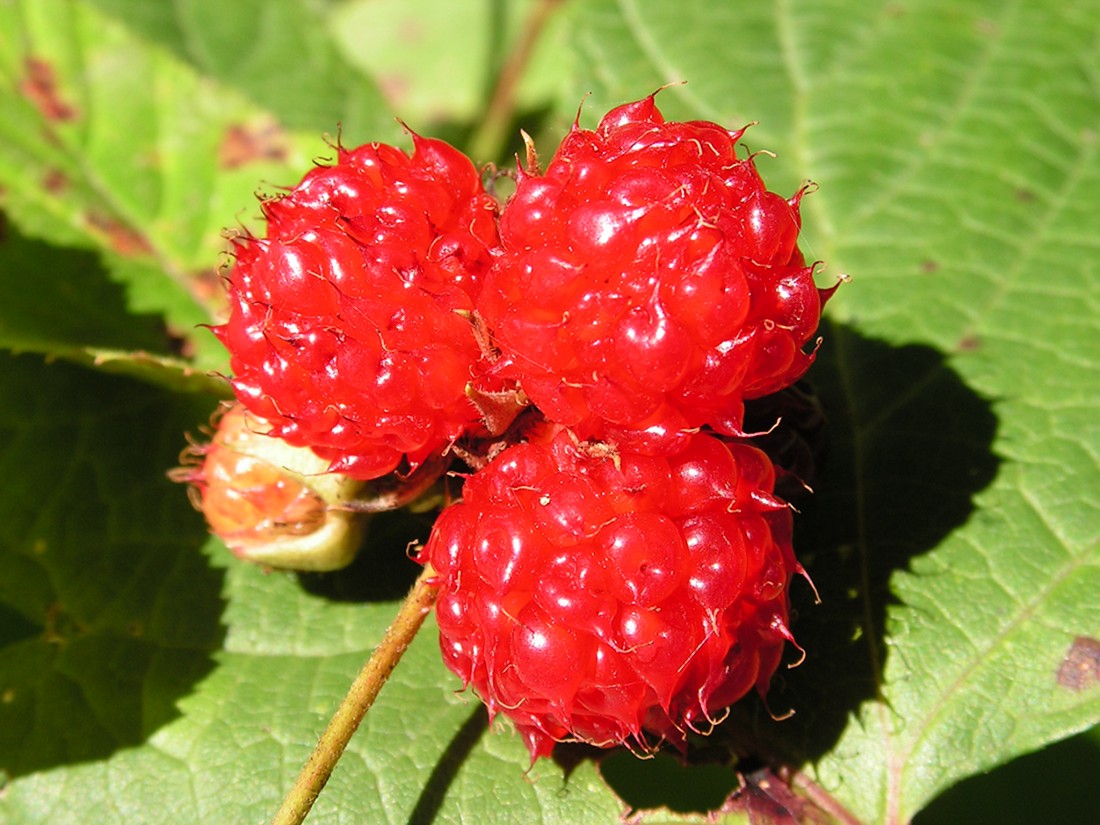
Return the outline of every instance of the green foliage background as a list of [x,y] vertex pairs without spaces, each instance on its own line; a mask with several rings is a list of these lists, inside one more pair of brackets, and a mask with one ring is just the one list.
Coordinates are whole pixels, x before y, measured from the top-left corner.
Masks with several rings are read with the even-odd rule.
[[[804,247],[830,278],[852,276],[829,307],[814,381],[829,412],[833,444],[817,493],[799,518],[797,547],[823,598],[796,582],[797,634],[809,657],[777,680],[768,704],[797,715],[777,723],[759,702],[747,700],[688,766],[570,749],[528,771],[525,749],[504,724],[489,731],[477,704],[442,667],[430,627],[415,643],[344,757],[309,822],[615,823],[636,806],[643,822],[906,822],[1086,820],[1100,810],[1100,597],[1100,2],[1050,4],[1021,0],[776,0],[742,5],[683,0],[453,1],[445,0],[0,0],[0,400],[0,820],[7,823],[264,822],[272,813],[415,573],[404,544],[427,530],[425,519],[379,519],[362,564],[338,576],[268,574],[234,561],[164,474],[223,394],[224,354],[203,324],[218,322],[225,227],[259,225],[254,194],[291,184],[330,149],[321,135],[408,143],[395,119],[469,149],[479,162],[508,162],[526,128],[547,157],[576,114],[590,127],[607,108],[679,80],[658,99],[667,116],[756,124],[744,137],[772,188],[789,194],[808,178],[821,186],[804,201]],[[530,17],[550,11],[511,102],[484,123],[487,102]],[[794,797],[749,762],[745,789],[723,803],[738,779],[727,758],[732,745],[790,764]]]

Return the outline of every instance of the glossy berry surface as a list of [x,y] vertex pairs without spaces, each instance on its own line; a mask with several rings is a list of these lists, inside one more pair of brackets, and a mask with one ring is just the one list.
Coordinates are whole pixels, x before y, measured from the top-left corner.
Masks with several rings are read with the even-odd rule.
[[420,558],[437,570],[439,586],[438,621],[445,664],[483,699],[491,714],[502,713],[514,721],[534,758],[548,754],[556,741],[578,740],[606,747],[622,743],[645,751],[664,739],[682,746],[688,730],[708,730],[727,706],[754,688],[763,693],[779,661],[788,630],[788,582],[800,569],[790,548],[790,510],[772,494],[774,472],[767,456],[752,447],[701,434],[690,436],[683,451],[669,458],[606,450],[606,446],[579,441],[566,429],[553,426],[533,440],[510,447],[465,482],[463,501],[444,509]]
[[706,424],[728,435],[742,432],[743,400],[768,394],[797,381],[813,360],[806,348],[818,326],[822,297],[798,248],[800,192],[788,199],[767,190],[751,157],[739,157],[736,145],[742,134],[708,122],[667,122],[651,97],[609,111],[594,132],[574,126],[544,172],[521,171],[516,192],[501,218],[501,251],[476,305],[502,354],[494,372],[514,379],[548,418],[573,428],[581,437],[605,439],[653,454],[682,446],[688,431]]
[[478,412],[465,398],[465,387],[481,354],[469,319],[496,241],[496,202],[483,190],[479,174],[467,157],[443,142],[413,136],[415,151],[411,156],[392,146],[373,143],[350,150],[339,148],[336,164],[313,169],[291,192],[262,204],[267,221],[266,238],[247,237],[236,242],[236,261],[227,278],[231,317],[214,331],[230,352],[233,386],[240,401],[271,424],[273,433],[293,444],[309,447],[330,462],[330,469],[362,480],[380,477],[406,463],[413,468],[476,424]]

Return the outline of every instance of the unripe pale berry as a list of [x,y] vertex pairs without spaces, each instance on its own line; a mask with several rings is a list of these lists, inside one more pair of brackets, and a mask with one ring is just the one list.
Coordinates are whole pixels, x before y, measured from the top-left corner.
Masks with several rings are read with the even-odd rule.
[[214,435],[209,443],[191,445],[184,454],[185,465],[169,473],[172,479],[190,484],[196,508],[202,511],[210,529],[238,558],[271,567],[314,571],[335,570],[346,566],[354,559],[362,543],[365,519],[346,507],[363,485],[358,481],[326,471],[329,463],[307,448],[293,446],[272,435],[269,423],[247,412],[242,405],[236,404],[216,415]]

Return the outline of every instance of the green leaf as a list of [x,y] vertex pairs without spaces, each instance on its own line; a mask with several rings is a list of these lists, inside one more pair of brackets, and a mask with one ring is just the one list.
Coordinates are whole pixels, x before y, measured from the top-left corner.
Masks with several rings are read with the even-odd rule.
[[10,226],[0,236],[0,271],[10,274],[0,281],[0,346],[19,352],[35,352],[133,376],[176,390],[202,391],[223,396],[228,392],[227,382],[196,370],[186,359],[169,353],[186,342],[174,340],[157,316],[130,313],[121,287],[109,280],[97,256],[86,251],[59,248],[28,239]]
[[1040,822],[1086,822],[1095,817],[1097,799],[1095,777],[1100,774],[1100,728],[1088,733],[1082,734],[1021,758],[992,772],[969,779],[951,789],[915,818],[914,825],[950,825],[954,823],[987,821],[1010,825]]
[[99,250],[112,279],[126,286],[126,304],[134,314],[161,313],[172,335],[184,341],[196,367],[204,369],[224,366],[224,350],[200,325],[217,321],[224,302],[216,270],[226,259],[225,227],[256,225],[255,192],[263,181],[294,182],[310,164],[310,156],[327,151],[318,132],[307,139],[294,136],[274,116],[250,105],[240,94],[219,86],[166,52],[137,39],[129,28],[85,4],[49,1],[0,4],[0,203],[26,235],[56,244]]
[[201,522],[164,473],[179,451],[179,434],[208,416],[210,403],[61,364],[43,366],[39,358],[0,356],[0,392],[6,401],[0,417],[0,468],[6,480],[0,513],[0,614],[6,619],[0,656],[0,770],[11,776],[105,757],[119,748],[141,745],[152,731],[179,713],[174,703],[213,667],[212,655],[221,642],[219,575],[196,550],[204,537]]
[[552,5],[544,0],[479,0],[457,3],[446,0],[349,0],[334,6],[327,20],[334,39],[348,61],[377,78],[393,111],[418,132],[428,133],[467,147],[476,163],[498,162],[510,167],[515,153],[524,151],[519,129],[534,133],[539,122],[569,90],[570,77],[562,62],[568,48],[568,15],[565,10],[546,16],[530,55],[511,92],[519,121],[503,135],[485,135],[485,116],[501,72],[540,9]]
[[13,349],[51,354],[82,346],[169,352],[172,343],[158,317],[129,314],[122,289],[108,279],[96,256],[87,252],[58,248],[26,238],[15,227],[4,227],[0,235],[0,270],[8,275],[0,281],[0,345]]
[[[0,615],[16,617],[16,631],[0,651],[0,767],[13,779],[0,800],[0,821],[69,823],[137,821],[172,823],[262,821],[273,811],[327,719],[394,613],[393,593],[407,586],[418,569],[404,554],[405,543],[428,523],[379,518],[365,563],[348,573],[295,577],[235,563],[221,544],[205,541],[201,519],[163,475],[178,448],[178,435],[201,419],[193,406],[149,387],[58,365],[44,369],[27,357],[0,360],[0,389],[23,404],[5,413],[0,468],[21,483],[6,496],[0,557]],[[503,809],[531,822],[607,822],[620,810],[589,764],[576,770],[567,784],[556,767],[536,768],[524,782],[527,752],[516,736],[486,736],[485,712],[444,671],[432,630],[420,635],[360,731],[315,812],[318,821],[419,822],[469,811],[487,820]],[[487,779],[502,774],[519,779],[497,787]]]
[[154,3],[135,3],[131,0],[93,0],[93,4],[150,41],[164,46],[204,75],[241,92],[255,105],[272,113],[288,128],[309,131],[341,132],[351,143],[397,137],[399,133],[384,99],[369,76],[356,71],[354,54],[368,44],[359,43],[346,60],[327,32],[326,15],[299,0],[238,0],[230,4],[216,0],[176,0]]
[[[821,186],[804,200],[804,245],[827,285],[841,271],[852,275],[831,303],[813,379],[829,414],[831,447],[797,522],[796,547],[823,598],[795,582],[796,632],[807,661],[778,677],[766,702],[744,701],[684,767],[565,747],[532,768],[519,737],[485,715],[442,664],[429,622],[358,732],[308,821],[607,823],[636,814],[645,822],[843,821],[887,825],[985,808],[969,777],[1000,765],[1051,774],[1032,759],[1090,764],[1092,738],[1011,760],[1100,723],[1100,682],[1095,678],[1100,586],[1100,315],[1097,260],[1100,97],[1097,0],[1050,10],[1028,2],[797,0],[732,5],[693,0],[590,0],[562,6],[516,105],[562,135],[586,92],[582,122],[673,81],[658,99],[668,117],[707,117],[732,127],[759,120],[744,137],[767,181],[787,194],[811,178]],[[0,245],[0,346],[130,372],[142,382],[29,356],[0,358],[0,471],[0,770],[0,823],[257,822],[269,820],[343,693],[383,632],[416,571],[405,544],[425,536],[431,517],[376,516],[360,561],[342,573],[302,576],[259,571],[232,558],[164,474],[214,404],[208,384],[190,382],[187,371],[219,365],[223,355],[195,325],[216,318],[219,290],[212,288],[226,224],[257,225],[253,190],[296,181],[339,118],[374,140],[376,89],[401,76],[416,88],[394,108],[467,137],[508,37],[477,28],[509,4],[485,2],[458,19],[452,3],[264,2],[11,1],[0,5],[0,195],[14,225]],[[788,763],[794,791],[754,760],[730,800],[733,753]],[[421,41],[397,26],[418,13],[426,29]]]
[[1091,204],[1099,178],[1100,58],[1095,37],[1096,2],[1081,3],[1056,14],[1029,3],[773,3],[717,10],[712,4],[624,0],[590,4],[580,26],[581,52],[600,69],[594,112],[665,82],[688,80],[659,98],[669,115],[713,118],[732,124],[760,120],[744,139],[750,147],[774,150],[779,160],[759,160],[764,177],[783,192],[807,177],[822,187],[803,202],[809,253],[854,279],[836,296],[817,377],[835,433],[832,463],[800,532],[801,544],[825,603],[802,608],[796,632],[811,656],[789,677],[781,700],[806,718],[762,731],[777,750],[810,760],[818,783],[864,822],[904,822],[941,790],[962,778],[1094,724],[1100,716],[1100,684],[1058,677],[1077,640],[1098,635],[1100,432],[1093,413],[1100,401],[1100,270],[1095,263],[1100,220]]

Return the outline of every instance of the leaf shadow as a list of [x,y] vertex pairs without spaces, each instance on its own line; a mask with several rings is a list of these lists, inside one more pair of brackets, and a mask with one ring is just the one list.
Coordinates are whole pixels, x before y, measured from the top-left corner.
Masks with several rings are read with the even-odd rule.
[[407,825],[428,825],[435,822],[447,792],[475,747],[489,727],[488,715],[484,706],[479,702],[462,725],[455,733],[435,764],[419,795],[407,821]]
[[0,271],[11,277],[0,278],[0,344],[7,348],[64,357],[92,348],[181,356],[189,344],[186,337],[174,335],[160,316],[146,312],[137,312],[130,306],[131,297],[121,283],[112,280],[98,255],[88,250],[56,247],[24,234],[0,212]]
[[45,365],[36,357],[0,358],[0,388],[7,399],[26,392],[35,399],[12,411],[0,426],[0,470],[8,482],[0,506],[0,623],[0,782],[44,770],[106,759],[122,749],[143,744],[157,730],[181,715],[178,705],[215,666],[213,654],[224,640],[222,574],[201,551],[209,538],[201,516],[192,509],[184,490],[164,475],[177,460],[185,432],[207,418],[214,399],[177,395],[133,381],[62,364]]
[[1100,774],[1100,738],[1095,731],[1083,733],[1012,761],[988,773],[973,776],[948,789],[914,817],[913,825],[949,825],[962,822],[995,822],[1001,825],[1029,825],[1040,821],[1080,823],[1095,822],[1100,808],[1100,791],[1096,779]]
[[775,679],[768,701],[774,711],[795,710],[790,721],[768,726],[767,740],[777,742],[776,752],[794,764],[817,760],[832,748],[862,702],[879,697],[886,652],[885,626],[888,607],[897,602],[889,586],[894,573],[908,569],[912,559],[935,548],[974,513],[973,497],[991,483],[1001,462],[992,449],[998,423],[990,402],[966,385],[940,351],[924,345],[894,346],[865,336],[850,327],[834,324],[815,372],[830,423],[830,450],[819,493],[810,498],[796,522],[795,546],[820,595],[822,604],[816,605],[808,588],[795,587],[791,593],[796,635],[807,652],[806,661]]
[[322,572],[302,572],[296,574],[299,586],[312,595],[336,602],[376,602],[403,600],[422,569],[420,565],[409,559],[409,547],[426,542],[437,512],[412,513],[400,510],[380,513],[372,516],[359,553],[351,564],[341,570]]
[[[879,697],[886,650],[885,625],[887,608],[896,601],[889,586],[895,572],[906,570],[913,558],[933,549],[974,513],[973,497],[992,482],[1000,463],[992,448],[998,422],[989,402],[964,383],[941,351],[919,344],[897,346],[865,336],[850,326],[833,322],[823,332],[825,340],[809,376],[826,411],[828,446],[818,457],[813,494],[799,501],[795,524],[795,551],[811,577],[821,601],[815,604],[815,590],[796,579],[791,590],[793,632],[807,654],[799,666],[778,671],[765,701],[753,696],[734,705],[729,720],[687,754],[688,764],[737,759],[745,772],[761,765],[797,767],[820,758],[834,746],[862,702]],[[799,653],[789,648],[787,661],[793,664]],[[778,722],[791,709],[795,715]]]

